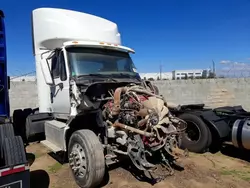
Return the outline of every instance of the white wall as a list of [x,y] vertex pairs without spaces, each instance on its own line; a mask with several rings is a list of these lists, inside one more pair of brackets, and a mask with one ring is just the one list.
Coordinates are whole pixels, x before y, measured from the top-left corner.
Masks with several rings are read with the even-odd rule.
[[[205,103],[207,106],[214,107],[229,105],[241,105],[248,110],[250,110],[250,78],[234,78],[230,79],[205,79],[183,80],[156,81],[154,82],[159,88],[161,94],[165,97],[167,101],[173,102],[181,104],[196,103]],[[34,108],[38,106],[36,82],[11,82],[10,96],[11,112],[15,109],[23,108],[27,108],[29,107]]]

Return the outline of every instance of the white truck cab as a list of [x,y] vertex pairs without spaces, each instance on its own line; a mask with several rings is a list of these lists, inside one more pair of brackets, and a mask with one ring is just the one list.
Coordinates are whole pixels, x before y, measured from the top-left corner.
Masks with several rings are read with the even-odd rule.
[[[131,77],[138,78],[137,72],[129,53],[135,53],[132,49],[121,45],[121,37],[116,24],[112,22],[102,18],[84,13],[62,9],[48,8],[40,8],[33,11],[32,16],[33,48],[36,61],[37,84],[39,99],[39,112],[50,112],[67,117],[67,115],[76,115],[75,102],[71,100],[69,95],[70,87],[75,88],[71,78],[83,78],[90,79],[91,75],[94,79],[96,73],[98,77],[110,78],[114,78]],[[73,94],[77,96],[78,93]],[[76,90],[71,92],[77,92]]]

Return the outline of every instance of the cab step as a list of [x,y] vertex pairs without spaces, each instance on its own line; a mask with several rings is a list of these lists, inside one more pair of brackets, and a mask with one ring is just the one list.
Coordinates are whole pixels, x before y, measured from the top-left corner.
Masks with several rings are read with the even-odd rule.
[[42,142],[41,140],[41,144],[42,144],[48,148],[49,149],[56,153],[62,150],[59,148],[59,147],[47,140],[43,140]]

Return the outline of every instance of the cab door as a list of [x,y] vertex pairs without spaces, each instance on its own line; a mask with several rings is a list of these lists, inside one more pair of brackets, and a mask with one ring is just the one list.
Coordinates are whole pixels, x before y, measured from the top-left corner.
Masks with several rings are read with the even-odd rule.
[[52,110],[55,115],[69,115],[70,111],[70,106],[69,85],[69,76],[67,73],[66,64],[63,50],[59,50],[61,51],[56,51],[52,58],[51,59],[51,66],[52,78],[54,82],[54,84],[50,86],[51,96],[51,102]]

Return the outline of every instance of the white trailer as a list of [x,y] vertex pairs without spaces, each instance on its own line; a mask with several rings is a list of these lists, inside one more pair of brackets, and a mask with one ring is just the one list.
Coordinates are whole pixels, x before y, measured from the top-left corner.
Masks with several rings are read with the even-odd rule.
[[142,81],[130,56],[135,51],[128,47],[122,46],[120,33],[116,24],[108,20],[89,14],[68,10],[52,8],[40,8],[32,11],[32,30],[33,48],[36,64],[37,85],[39,104],[38,110],[22,110],[16,111],[16,116],[20,117],[26,114],[26,131],[25,138],[28,142],[36,139],[41,135],[40,140],[54,152],[62,151],[66,153],[74,178],[79,186],[88,188],[98,186],[104,178],[106,166],[119,161],[121,155],[130,157],[133,163],[139,170],[148,171],[156,166],[154,162],[149,163],[147,154],[161,156],[161,163],[172,169],[169,164],[175,163],[176,159],[171,151],[178,146],[180,138],[179,134],[185,130],[185,122],[171,116],[166,103],[161,95],[157,95],[155,88],[151,83]]

